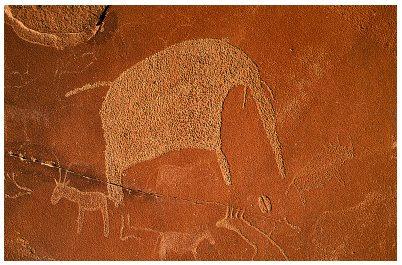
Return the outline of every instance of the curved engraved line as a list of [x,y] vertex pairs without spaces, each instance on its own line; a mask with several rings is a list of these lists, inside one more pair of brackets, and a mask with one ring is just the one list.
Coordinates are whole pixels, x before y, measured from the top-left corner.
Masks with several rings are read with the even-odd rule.
[[14,17],[11,10],[9,6],[5,6],[5,20],[8,19],[9,24],[13,27],[14,31],[18,36],[26,41],[45,46],[49,46],[61,50],[69,46],[73,46],[90,39],[94,36],[100,26],[100,25],[95,26],[95,28],[87,32],[71,33],[58,33],[56,34],[44,33],[31,29],[26,26],[20,21]]

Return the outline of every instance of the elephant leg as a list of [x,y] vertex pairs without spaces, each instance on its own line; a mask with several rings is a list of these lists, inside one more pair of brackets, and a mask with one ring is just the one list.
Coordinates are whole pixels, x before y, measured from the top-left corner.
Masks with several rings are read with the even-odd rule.
[[232,184],[232,180],[230,172],[229,165],[227,159],[222,150],[220,146],[219,148],[216,149],[216,151],[217,159],[222,173],[224,180],[228,186]]
[[166,260],[167,256],[167,250],[165,245],[161,245],[160,248],[159,252],[159,256],[160,260]]
[[195,248],[191,250],[191,252],[194,258],[194,260],[198,260],[197,253],[197,252],[196,248]]
[[84,210],[80,209],[82,208],[80,207],[78,212],[77,223],[77,234],[80,234],[82,230],[83,220],[84,214]]
[[107,187],[108,191],[109,198],[114,201],[116,206],[117,206],[122,202],[123,198],[123,190],[121,186],[121,182],[122,170],[113,165],[107,157],[105,160],[109,162],[106,165],[106,177],[108,181]]
[[107,207],[101,210],[101,211],[103,219],[104,225],[104,236],[107,237],[109,236],[109,219]]

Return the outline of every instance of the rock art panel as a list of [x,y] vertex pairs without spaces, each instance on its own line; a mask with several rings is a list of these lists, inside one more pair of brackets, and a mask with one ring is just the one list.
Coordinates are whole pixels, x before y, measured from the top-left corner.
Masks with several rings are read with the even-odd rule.
[[397,209],[396,6],[41,6],[9,6],[4,6],[4,256],[6,260],[252,260],[397,260]]

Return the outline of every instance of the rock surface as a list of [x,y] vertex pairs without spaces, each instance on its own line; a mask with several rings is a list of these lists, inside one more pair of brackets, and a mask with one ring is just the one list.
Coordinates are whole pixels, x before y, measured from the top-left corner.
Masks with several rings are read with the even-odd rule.
[[64,49],[70,46],[75,46],[88,40],[94,36],[101,26],[102,21],[107,11],[107,7],[101,6],[5,6],[6,23],[12,26],[16,34],[21,38],[30,42],[59,49]]
[[[12,260],[292,260],[396,260],[396,7],[374,6],[348,7],[334,6],[310,7],[284,6],[194,6],[188,7],[156,6],[64,7],[56,6],[51,8],[10,6],[5,9],[5,186],[4,190],[5,222],[5,260]],[[108,154],[106,147],[113,135],[120,137],[115,146],[135,144],[146,150],[146,156],[138,158],[119,174],[121,183],[111,181],[105,168],[118,154],[121,161],[132,161],[133,152]],[[212,53],[206,48],[169,57],[169,68],[159,55],[181,42],[211,39],[223,44]],[[206,137],[200,132],[220,126],[221,153],[202,144],[197,148],[188,145]],[[191,138],[175,139],[176,149],[167,151],[166,135]],[[246,64],[233,54],[244,54],[252,63]],[[105,111],[115,119],[105,123],[101,116]],[[104,107],[114,88],[116,100]],[[231,181],[225,181],[223,171],[230,169]],[[280,170],[278,154],[283,158],[284,175]],[[262,94],[254,88],[261,79]],[[217,95],[223,99],[219,108],[215,104]],[[174,113],[177,124],[165,113]],[[233,48],[234,53],[228,53],[225,44]],[[227,89],[227,94],[212,93]],[[67,97],[72,90],[79,92]],[[105,131],[114,132],[106,137]]]

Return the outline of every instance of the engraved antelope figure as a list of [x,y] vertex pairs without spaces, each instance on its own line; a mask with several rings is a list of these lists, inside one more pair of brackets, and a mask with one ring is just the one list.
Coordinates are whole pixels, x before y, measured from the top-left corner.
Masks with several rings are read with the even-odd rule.
[[109,221],[107,200],[108,196],[103,193],[99,192],[83,192],[73,187],[69,186],[70,181],[66,179],[68,170],[65,171],[64,181],[61,180],[62,171],[59,167],[59,173],[60,175],[59,180],[55,180],[56,185],[52,193],[51,198],[51,202],[54,206],[58,203],[61,198],[65,198],[72,202],[78,203],[77,231],[78,234],[80,234],[82,229],[83,219],[85,211],[100,211],[102,214],[104,226],[104,230],[103,233],[106,238],[109,234]]
[[271,145],[280,175],[285,178],[285,171],[280,144],[276,130],[274,109],[268,98],[264,94],[265,83],[261,79],[257,65],[243,51],[224,40],[214,39],[188,40],[169,47],[137,63],[125,71],[114,81],[101,81],[71,90],[64,95],[68,97],[84,91],[104,86],[110,86],[100,111],[106,145],[105,150],[105,173],[108,180],[108,191],[117,206],[123,199],[123,192],[120,186],[124,170],[138,163],[151,160],[169,152],[189,148],[209,150],[215,152],[226,185],[233,183],[227,159],[222,149],[221,134],[223,103],[230,90],[240,86],[244,87],[243,108],[249,89],[257,106],[264,130]]
[[269,255],[270,258],[277,260],[288,260],[287,256],[283,249],[267,234],[262,231],[258,228],[253,225],[248,221],[244,219],[244,209],[237,209],[234,213],[234,208],[228,205],[225,217],[220,220],[216,221],[216,226],[220,228],[224,228],[232,231],[236,233],[252,247],[254,251],[252,258],[253,261],[259,252],[260,248],[265,252],[262,259],[266,259],[266,255]]

